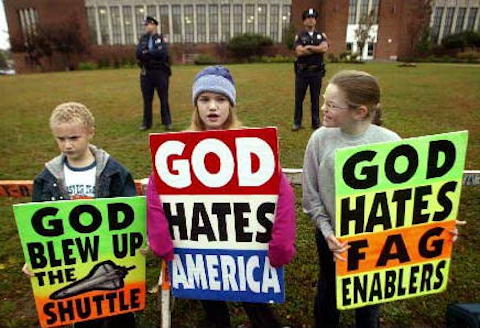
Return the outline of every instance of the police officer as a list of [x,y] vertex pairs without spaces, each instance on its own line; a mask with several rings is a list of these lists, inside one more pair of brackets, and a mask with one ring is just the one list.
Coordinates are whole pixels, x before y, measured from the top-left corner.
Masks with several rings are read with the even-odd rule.
[[151,16],[147,16],[144,23],[146,33],[141,37],[136,49],[136,56],[141,70],[140,81],[144,105],[143,122],[139,130],[145,130],[151,128],[152,124],[152,104],[155,88],[160,99],[161,111],[161,121],[167,130],[172,130],[172,124],[168,101],[168,95],[169,77],[171,73],[169,62],[167,43],[165,37],[161,34],[157,34],[158,21]]
[[315,9],[311,8],[303,12],[302,18],[305,30],[296,35],[294,45],[296,58],[295,67],[295,106],[294,121],[292,130],[297,131],[302,127],[303,101],[308,87],[310,88],[312,124],[312,129],[316,129],[320,126],[319,109],[319,98],[322,79],[325,74],[325,68],[323,60],[324,53],[328,50],[327,38],[325,34],[317,32],[315,27],[318,14]]

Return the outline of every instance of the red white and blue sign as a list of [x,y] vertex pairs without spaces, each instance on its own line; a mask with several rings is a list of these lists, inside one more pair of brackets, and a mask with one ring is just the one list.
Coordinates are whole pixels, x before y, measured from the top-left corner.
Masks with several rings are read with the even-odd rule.
[[269,303],[282,303],[285,297],[283,268],[274,268],[270,265],[267,253],[278,196],[280,175],[277,130],[272,128],[150,134],[150,143],[156,186],[168,220],[175,249],[174,260],[169,264],[173,296],[182,298]]

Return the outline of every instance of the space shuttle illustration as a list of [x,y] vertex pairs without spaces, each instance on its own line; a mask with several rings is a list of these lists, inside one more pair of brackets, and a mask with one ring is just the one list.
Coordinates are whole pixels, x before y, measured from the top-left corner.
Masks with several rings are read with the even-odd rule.
[[111,260],[107,260],[96,264],[85,277],[70,284],[56,291],[50,295],[50,299],[56,300],[71,297],[91,291],[100,290],[116,290],[124,287],[124,279],[130,270],[134,269],[135,266],[126,267],[117,265]]

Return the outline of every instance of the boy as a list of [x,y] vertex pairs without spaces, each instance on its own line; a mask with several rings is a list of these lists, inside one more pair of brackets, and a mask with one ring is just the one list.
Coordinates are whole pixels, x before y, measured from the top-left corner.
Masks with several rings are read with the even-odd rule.
[[[82,104],[74,102],[59,104],[53,111],[50,118],[50,128],[60,150],[61,154],[47,163],[44,169],[34,180],[32,201],[36,202],[86,198],[101,198],[135,196],[136,192],[135,185],[131,175],[126,169],[106,152],[90,144],[95,132],[94,118],[90,111]],[[74,328],[94,328],[135,327],[135,321],[133,313],[128,313],[111,317],[76,323]],[[33,275],[25,263],[22,271],[30,277]]]

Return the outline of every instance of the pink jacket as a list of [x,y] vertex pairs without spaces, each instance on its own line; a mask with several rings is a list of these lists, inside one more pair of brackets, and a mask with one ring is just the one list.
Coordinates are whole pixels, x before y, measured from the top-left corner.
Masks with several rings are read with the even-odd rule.
[[[275,267],[279,267],[288,264],[293,258],[295,254],[296,223],[295,204],[295,196],[293,190],[283,172],[280,179],[279,194],[276,211],[276,218],[273,225],[271,239],[268,246],[268,254],[271,265]],[[150,247],[156,256],[160,257],[167,261],[173,259],[173,244],[169,230],[169,224],[155,186],[153,176],[151,174],[147,188],[147,223],[148,239]]]

